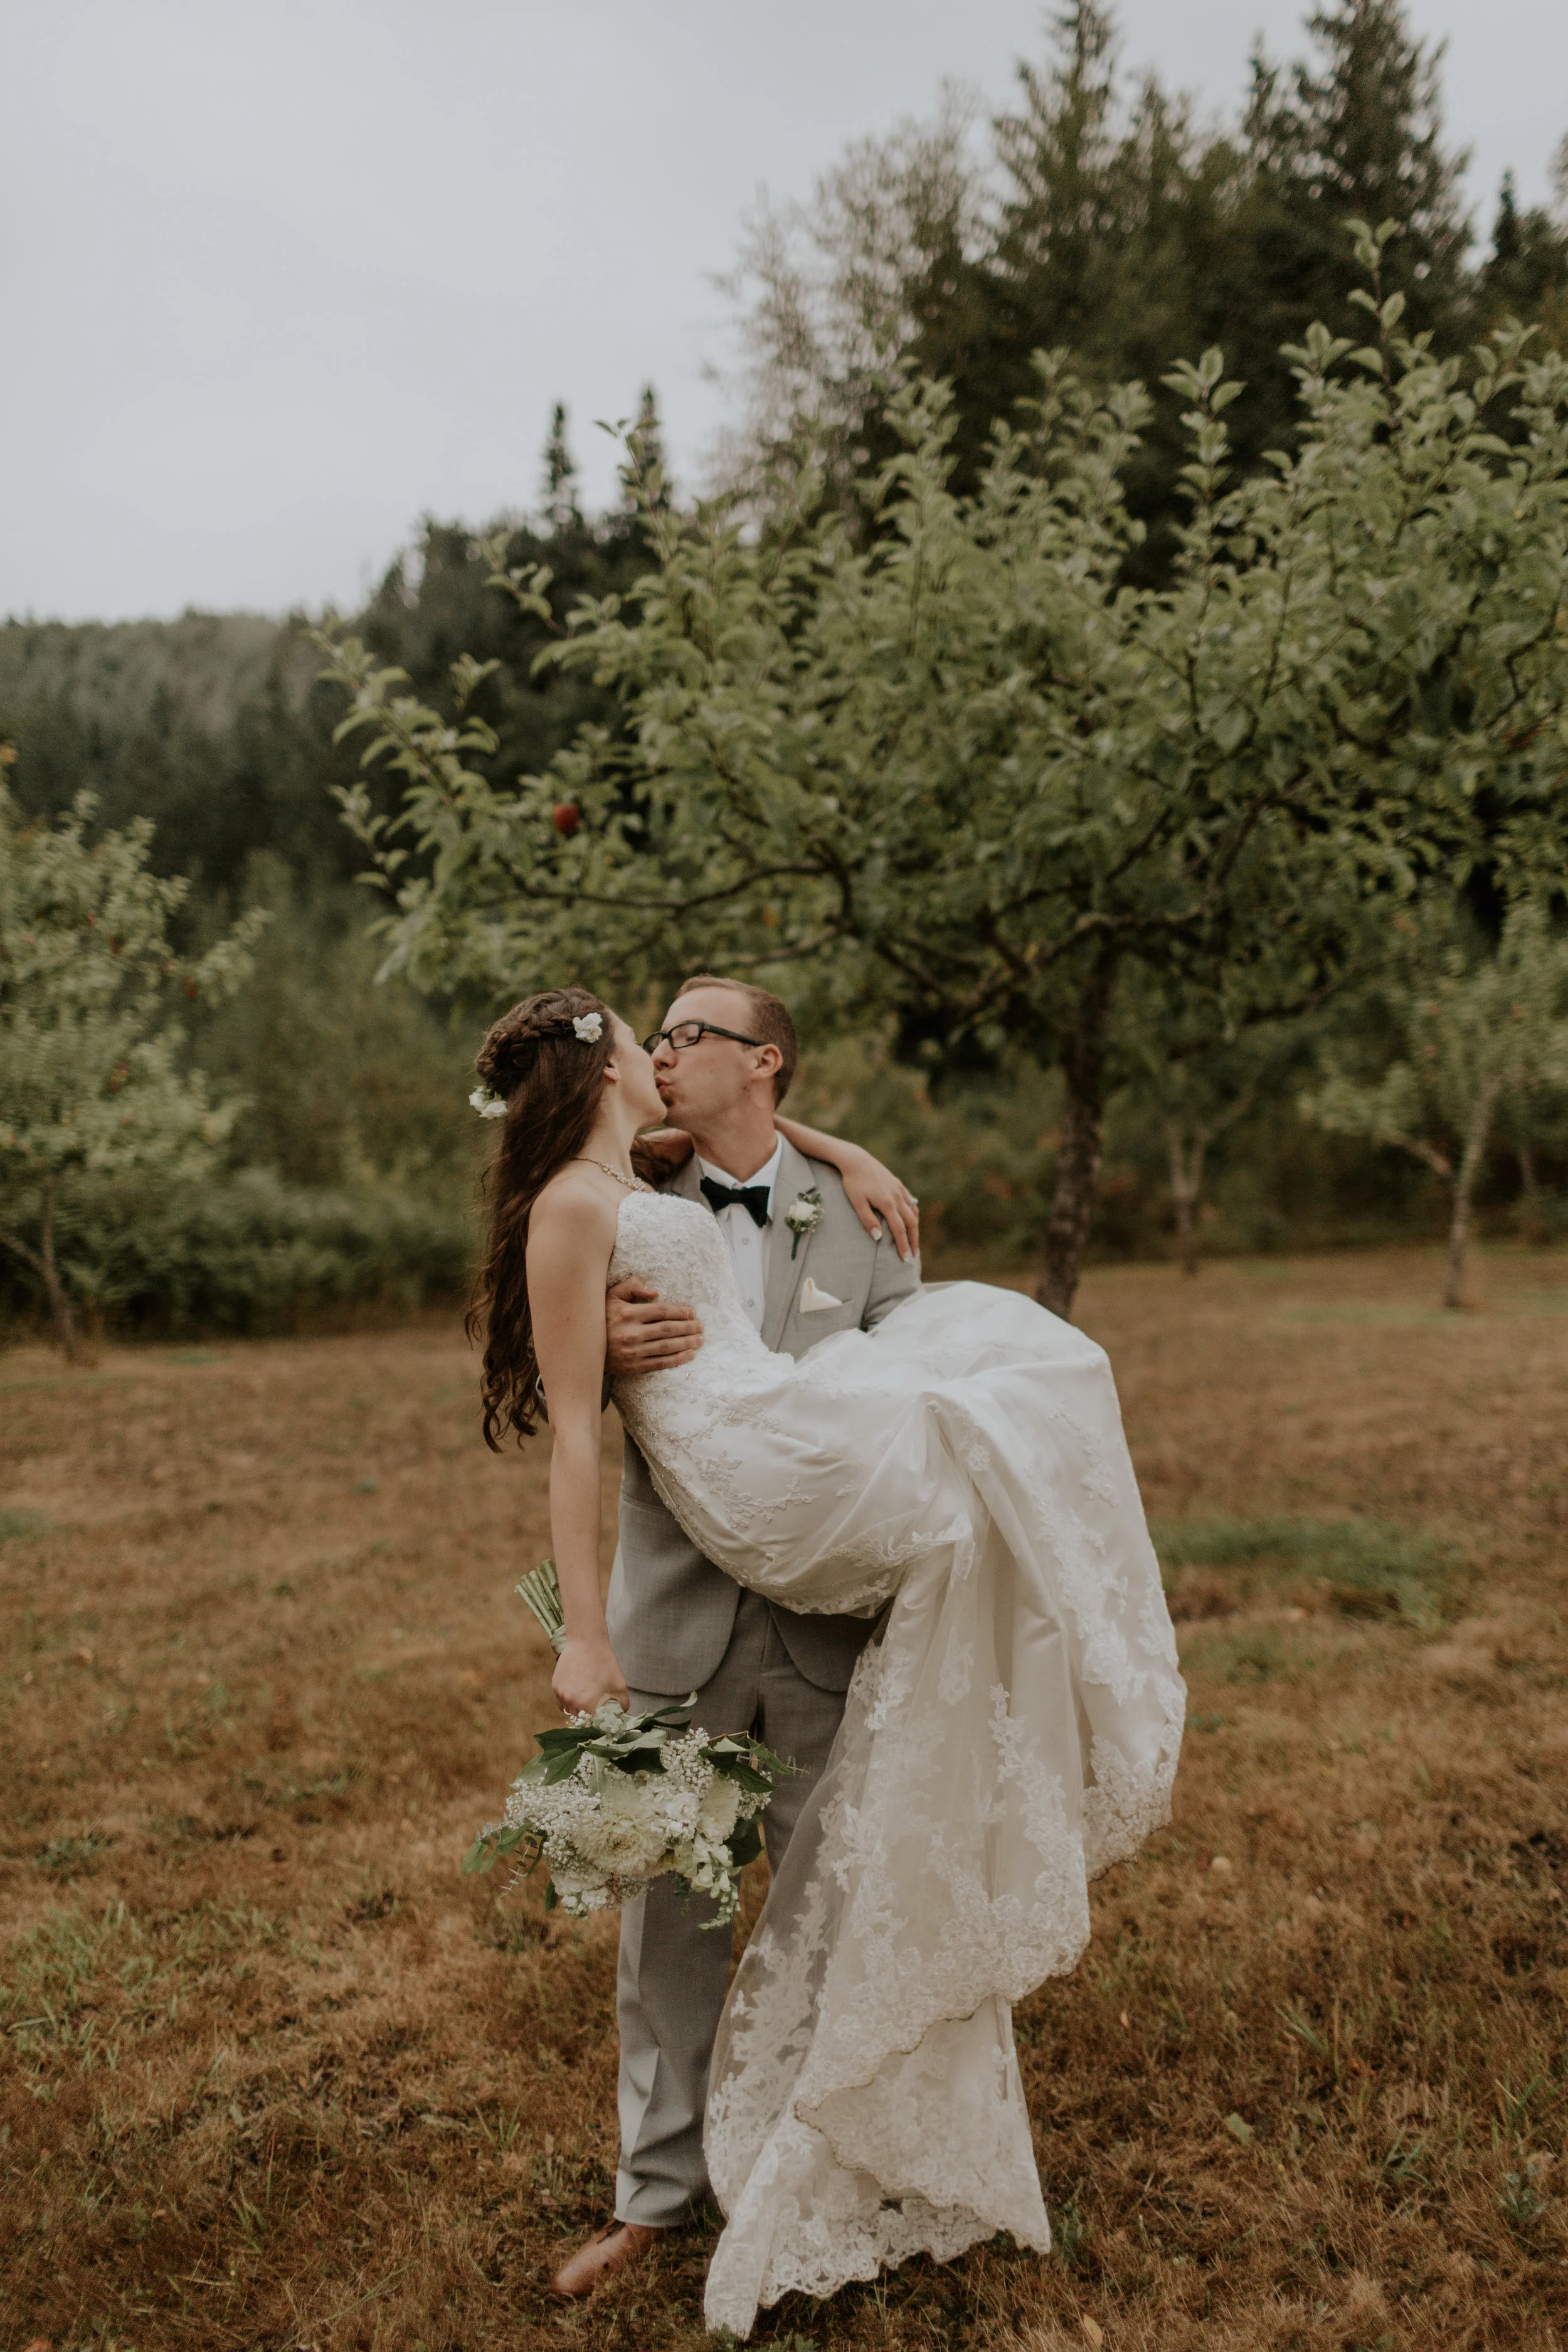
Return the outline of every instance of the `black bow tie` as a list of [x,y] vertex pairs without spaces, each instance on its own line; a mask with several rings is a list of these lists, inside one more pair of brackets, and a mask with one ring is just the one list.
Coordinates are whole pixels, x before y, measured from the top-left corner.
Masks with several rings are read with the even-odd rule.
[[700,1180],[700,1189],[716,1213],[729,1207],[738,1205],[745,1210],[758,1228],[765,1227],[769,1220],[770,1187],[764,1184],[737,1186],[704,1175]]

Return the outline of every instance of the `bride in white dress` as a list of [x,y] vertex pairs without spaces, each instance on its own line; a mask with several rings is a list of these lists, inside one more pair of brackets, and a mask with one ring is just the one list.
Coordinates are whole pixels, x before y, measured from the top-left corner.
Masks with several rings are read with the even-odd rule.
[[947,2260],[1000,2230],[1043,2252],[1050,2241],[1011,2032],[1011,2004],[1076,1963],[1089,1937],[1088,1883],[1166,1821],[1185,1707],[1174,1643],[1103,1350],[1017,1293],[964,1282],[920,1292],[869,1332],[841,1331],[798,1360],[765,1350],[743,1308],[724,1238],[706,1208],[641,1187],[631,1164],[636,1136],[664,1118],[650,1063],[626,1026],[584,990],[538,997],[506,1019],[511,1067],[525,1045],[492,1178],[492,1244],[485,1270],[487,1435],[529,1431],[548,1390],[552,1531],[568,1635],[553,1685],[567,1712],[627,1695],[605,1628],[599,1580],[600,1434],[607,1284],[635,1275],[700,1309],[706,1342],[689,1363],[616,1383],[616,1400],[664,1502],[700,1551],[739,1581],[795,1611],[888,1615],[856,1671],[837,1742],[737,1973],[715,2053],[707,2124],[708,2168],[727,2222],[709,2272],[706,2320],[744,2337],[762,2307],[797,2289],[821,2296],[920,2250]]

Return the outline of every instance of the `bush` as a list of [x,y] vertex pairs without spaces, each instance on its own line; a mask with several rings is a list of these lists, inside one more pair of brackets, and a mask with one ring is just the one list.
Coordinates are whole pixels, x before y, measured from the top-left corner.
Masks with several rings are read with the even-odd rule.
[[[124,1181],[80,1192],[62,1225],[59,1252],[79,1295],[113,1327],[149,1335],[215,1328],[249,1334],[284,1330],[331,1308],[381,1307],[407,1311],[462,1295],[474,1244],[469,1221],[450,1196],[420,1197],[385,1185],[322,1190],[292,1185],[267,1170],[248,1169],[200,1184],[163,1188]],[[8,1303],[24,1313],[35,1303],[17,1283]]]

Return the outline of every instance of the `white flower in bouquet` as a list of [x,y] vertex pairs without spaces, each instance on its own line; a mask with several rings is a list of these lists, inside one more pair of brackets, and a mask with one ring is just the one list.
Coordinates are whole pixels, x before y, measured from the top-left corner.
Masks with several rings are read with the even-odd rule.
[[584,1852],[607,1872],[625,1876],[641,1877],[660,1870],[672,1837],[657,1801],[651,1802],[642,1775],[632,1776],[612,1771],[603,1775],[592,1818],[583,1822],[575,1833]]
[[726,1776],[715,1775],[705,1791],[697,1809],[696,1828],[705,1838],[721,1843],[727,1842],[740,1818],[742,1791],[733,1780]]
[[[502,1822],[482,1831],[464,1861],[468,1870],[487,1871],[500,1859],[517,1856],[525,1873],[542,1859],[551,1871],[546,1903],[582,1917],[642,1893],[650,1878],[668,1873],[689,1891],[712,1898],[715,1927],[733,1918],[742,1869],[761,1848],[755,1823],[779,1776],[794,1769],[748,1736],[710,1738],[703,1729],[684,1727],[685,1708],[668,1707],[634,1715],[608,1701],[591,1716],[538,1735],[540,1753],[514,1782]],[[554,1643],[560,1640],[559,1587],[552,1563],[544,1562],[518,1589]]]

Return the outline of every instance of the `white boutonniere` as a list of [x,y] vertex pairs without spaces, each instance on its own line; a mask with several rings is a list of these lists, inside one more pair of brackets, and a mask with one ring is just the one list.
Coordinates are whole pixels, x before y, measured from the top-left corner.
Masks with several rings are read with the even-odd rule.
[[802,1239],[813,1231],[820,1222],[824,1213],[819,1189],[814,1187],[796,1196],[785,1211],[784,1222],[793,1234],[791,1259],[795,1259]]

